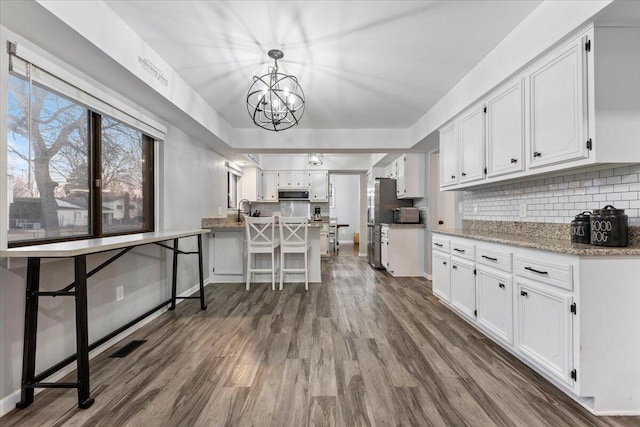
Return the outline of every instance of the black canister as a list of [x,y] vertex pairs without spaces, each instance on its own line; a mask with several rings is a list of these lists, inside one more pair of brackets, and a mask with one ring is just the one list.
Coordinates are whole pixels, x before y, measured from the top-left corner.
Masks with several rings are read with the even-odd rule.
[[624,209],[616,209],[613,205],[608,205],[601,209],[596,209],[591,216],[591,244],[599,246],[620,247],[624,247],[628,246],[628,216],[624,214]]
[[575,218],[571,223],[570,231],[571,235],[571,242],[574,243],[591,244],[591,223],[590,225],[591,211],[585,211],[573,217]]

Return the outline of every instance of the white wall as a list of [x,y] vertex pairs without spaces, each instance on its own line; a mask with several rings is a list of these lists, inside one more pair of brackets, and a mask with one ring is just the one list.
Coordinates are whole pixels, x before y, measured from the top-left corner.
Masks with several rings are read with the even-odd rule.
[[370,154],[345,154],[331,153],[323,155],[323,164],[318,166],[309,166],[307,162],[308,158],[307,154],[262,154],[260,166],[263,170],[318,170],[341,171],[366,171],[370,165]]
[[330,174],[329,180],[333,187],[335,204],[330,210],[330,217],[337,217],[339,223],[347,224],[350,226],[340,228],[338,239],[340,243],[353,243],[353,233],[356,232],[360,233],[360,175],[350,174],[351,175],[337,174]]

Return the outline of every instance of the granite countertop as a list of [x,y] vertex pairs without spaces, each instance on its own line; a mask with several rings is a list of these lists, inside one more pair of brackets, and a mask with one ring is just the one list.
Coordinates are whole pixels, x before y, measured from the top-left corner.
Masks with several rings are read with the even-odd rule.
[[640,256],[640,246],[631,246],[624,248],[595,246],[584,244],[572,244],[569,239],[560,239],[545,237],[540,237],[529,234],[513,234],[465,228],[459,229],[435,228],[433,232],[449,235],[502,244],[568,254],[582,256]]
[[415,223],[381,223],[382,226],[387,226],[390,228],[425,228],[426,226],[425,224]]
[[[245,229],[245,225],[244,221],[239,222],[235,221],[229,221],[224,218],[202,218],[202,229],[221,230],[236,230],[240,231]],[[309,228],[321,228],[323,224],[327,224],[329,221],[309,221]],[[276,227],[278,227],[278,223],[276,223]]]

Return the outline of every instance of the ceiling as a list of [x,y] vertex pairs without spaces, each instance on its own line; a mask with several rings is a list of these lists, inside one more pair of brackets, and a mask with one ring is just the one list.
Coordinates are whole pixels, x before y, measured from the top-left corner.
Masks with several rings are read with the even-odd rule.
[[250,128],[254,126],[246,110],[245,97],[253,76],[264,74],[270,61],[265,52],[273,48],[283,49],[285,56],[279,63],[281,70],[297,76],[307,98],[307,106],[300,127],[312,129],[353,129],[408,128],[418,120],[536,7],[541,1],[182,1],[130,1],[108,0],[107,4],[161,56],[234,128]]

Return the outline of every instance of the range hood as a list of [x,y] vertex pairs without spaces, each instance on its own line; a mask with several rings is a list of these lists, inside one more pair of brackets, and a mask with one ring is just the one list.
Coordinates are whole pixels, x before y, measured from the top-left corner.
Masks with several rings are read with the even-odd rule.
[[292,200],[305,201],[309,201],[309,190],[294,190],[296,189],[289,190],[285,190],[281,189],[278,193],[279,200]]

